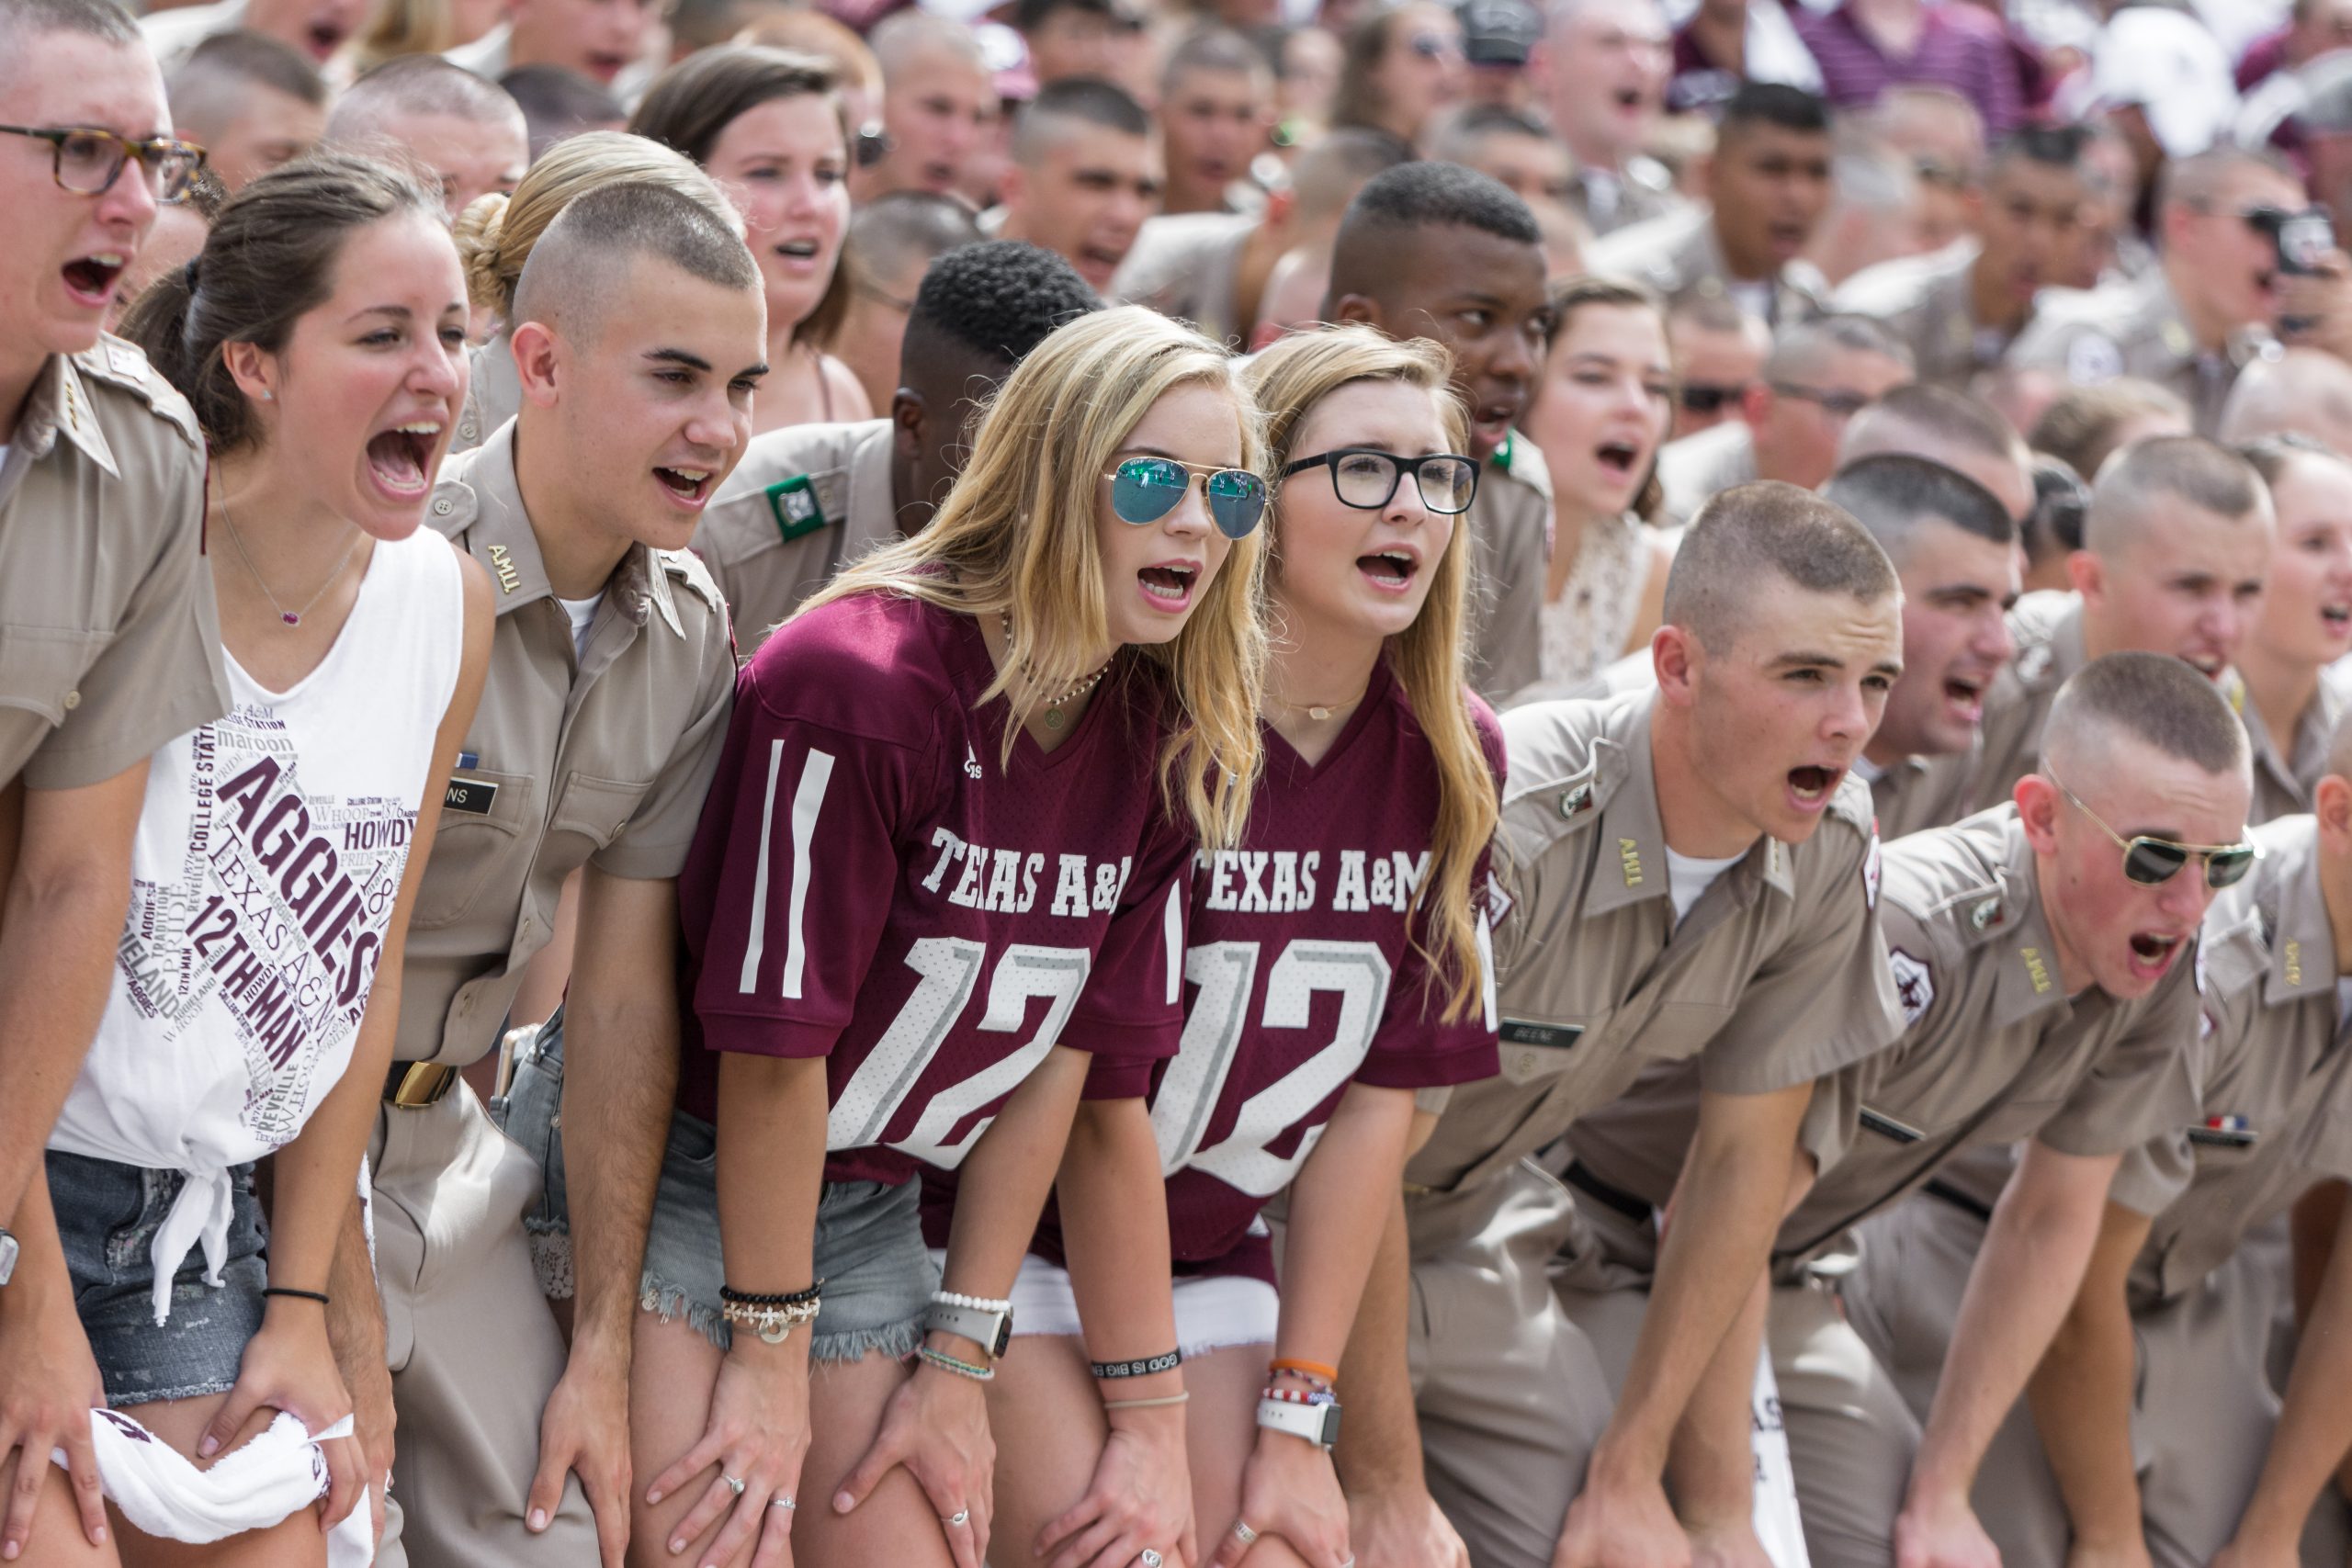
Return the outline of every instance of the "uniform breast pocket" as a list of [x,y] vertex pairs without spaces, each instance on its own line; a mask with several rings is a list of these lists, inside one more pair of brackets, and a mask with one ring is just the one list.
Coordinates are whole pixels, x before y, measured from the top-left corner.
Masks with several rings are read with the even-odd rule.
[[1643,1057],[1656,1060],[1683,1061],[1702,1054],[1730,1020],[1734,1010],[1730,999],[1670,998],[1661,1001],[1634,1044]]
[[549,832],[571,832],[588,839],[598,851],[609,846],[617,837],[648,792],[651,784],[609,780],[574,772],[566,777],[549,818]]
[[1996,1111],[1984,1122],[1973,1138],[1973,1142],[2007,1144],[2031,1137],[2060,1112],[2065,1102],[2063,1098],[2052,1097],[2015,1100]]
[[458,771],[447,781],[435,841],[412,920],[419,929],[434,929],[456,923],[470,915],[489,887],[519,884],[536,845],[535,781],[527,774],[503,773],[477,768]]
[[79,702],[78,684],[102,649],[105,634],[74,629],[0,626],[0,706],[33,712],[52,727],[61,726]]

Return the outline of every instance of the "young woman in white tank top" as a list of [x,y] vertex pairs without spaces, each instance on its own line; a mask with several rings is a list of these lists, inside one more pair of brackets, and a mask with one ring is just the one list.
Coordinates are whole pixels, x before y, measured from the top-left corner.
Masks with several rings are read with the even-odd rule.
[[[237,1530],[208,1551],[174,1548],[172,1562],[341,1563],[369,1548],[365,1478],[385,1468],[350,1438],[323,1438],[354,1412],[328,1341],[328,1276],[390,1055],[407,915],[455,753],[483,682],[491,626],[487,579],[420,522],[465,389],[463,279],[434,197],[378,164],[331,156],[266,175],[225,208],[198,262],[158,283],[127,329],[195,406],[213,454],[208,525],[233,707],[153,758],[132,853],[130,901],[103,1021],[54,1132],[24,1244],[28,1324],[0,1314],[0,1382],[40,1380],[119,1411],[201,1469],[249,1443],[317,1472],[322,1506],[220,1517],[197,1472],[166,1457],[135,1480],[108,1468],[108,1488],[133,1524],[119,1561],[154,1561],[153,1535],[198,1544]],[[105,1518],[88,1493],[79,1522],[62,1472],[52,1470],[28,1555],[103,1541]],[[253,1161],[273,1156],[267,1216],[254,1194]],[[76,1475],[90,1464],[87,1437],[66,1447]]]

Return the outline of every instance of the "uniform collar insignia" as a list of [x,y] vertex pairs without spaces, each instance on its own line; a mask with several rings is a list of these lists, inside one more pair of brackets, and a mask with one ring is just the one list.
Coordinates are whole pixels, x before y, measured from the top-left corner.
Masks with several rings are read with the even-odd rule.
[[111,478],[120,478],[119,468],[96,418],[80,371],[68,355],[51,355],[44,374],[37,379],[19,422],[14,443],[26,446],[28,457],[47,457],[58,434],[68,438]]

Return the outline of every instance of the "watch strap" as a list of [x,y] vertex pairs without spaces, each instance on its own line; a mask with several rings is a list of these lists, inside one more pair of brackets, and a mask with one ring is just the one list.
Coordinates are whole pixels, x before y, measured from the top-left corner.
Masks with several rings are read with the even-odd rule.
[[6,1286],[10,1280],[18,1258],[19,1245],[16,1237],[4,1227],[0,1227],[0,1286]]
[[1336,1403],[1307,1404],[1261,1397],[1258,1404],[1257,1426],[1305,1439],[1328,1451],[1336,1445],[1340,1417],[1340,1406]]
[[1001,1312],[979,1309],[934,1300],[926,1306],[922,1320],[925,1332],[937,1331],[956,1335],[979,1346],[992,1359],[1001,1357],[1009,1348],[1013,1316],[1009,1309]]

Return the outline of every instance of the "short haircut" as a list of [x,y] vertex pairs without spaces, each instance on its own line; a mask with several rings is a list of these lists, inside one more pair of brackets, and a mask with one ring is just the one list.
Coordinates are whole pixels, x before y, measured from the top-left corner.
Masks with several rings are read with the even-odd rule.
[[541,321],[575,338],[593,337],[602,304],[616,294],[630,265],[640,257],[655,258],[706,282],[754,294],[763,288],[759,270],[742,239],[700,201],[667,186],[632,180],[596,187],[573,198],[535,243],[514,291],[514,321]]
[[1849,134],[1843,130],[1833,141],[1832,175],[1836,207],[1847,210],[1885,215],[1906,213],[1915,208],[1919,198],[1919,177],[1912,163],[1886,146],[1862,134]]
[[1800,134],[1829,135],[1833,121],[1829,103],[1819,95],[1781,83],[1747,80],[1742,82],[1724,103],[1718,124],[1718,141],[1726,141],[1749,130],[1768,126]]
[[981,242],[986,236],[967,205],[952,197],[910,190],[888,193],[857,208],[852,215],[842,253],[842,264],[859,283],[869,288],[886,288],[912,264],[931,261],[956,248]]
[[2165,161],[2156,179],[2156,209],[2160,212],[2177,203],[2203,212],[2223,198],[2226,187],[2233,178],[2251,170],[2267,170],[2301,186],[2301,178],[2282,159],[2269,152],[2224,143],[2188,157]]
[[1769,342],[1770,329],[1741,307],[1736,299],[1724,293],[1690,292],[1671,304],[1668,310],[1668,326],[1679,322],[1702,332],[1743,336],[1760,329]]
[[175,131],[204,141],[224,132],[247,107],[254,88],[275,92],[313,107],[322,107],[328,100],[328,85],[314,62],[306,54],[274,37],[249,29],[236,29],[203,39],[166,78],[167,97]]
[[1230,28],[1214,24],[1200,27],[1184,36],[1170,52],[1159,80],[1162,97],[1171,94],[1181,77],[1188,73],[1204,72],[1272,77],[1272,67],[1263,51],[1245,35]]
[[2017,539],[2016,525],[1998,498],[1979,482],[1939,462],[1906,454],[1887,452],[1864,457],[1845,465],[1822,491],[1825,499],[1846,511],[1860,523],[1898,567],[1905,561],[1920,528],[1941,524],[1992,543],[2008,545]]
[[1150,117],[1133,95],[1114,83],[1098,77],[1080,76],[1062,79],[1045,85],[1018,117],[1009,149],[1014,163],[1033,167],[1050,141],[1074,124],[1091,125],[1136,138],[1148,138],[1153,130]]
[[1915,367],[1910,350],[1874,317],[1841,312],[1791,325],[1780,333],[1764,362],[1764,376],[1770,380],[1817,373],[1833,355],[1841,352],[1862,353],[1892,360],[1909,371]]
[[1102,307],[1098,295],[1062,256],[1025,242],[999,240],[966,245],[944,254],[929,268],[918,290],[907,327],[908,344],[932,344],[1000,363],[1008,370],[1060,325]]
[[2241,520],[2267,506],[2267,493],[2256,470],[2242,457],[2213,442],[2192,435],[2154,437],[2128,447],[2096,478],[2085,526],[2084,547],[2104,557],[2129,544],[2137,533],[2147,507],[2159,497],[2169,497],[2225,519]]
[[2116,449],[2126,428],[2138,420],[2157,416],[2177,421],[2185,430],[2190,422],[2188,405],[2165,387],[2135,378],[2120,377],[2100,383],[2065,389],[2048,405],[2029,434],[2030,446],[2064,460],[2086,483],[2093,480]]
[[2010,423],[1986,402],[1967,393],[1925,382],[1913,382],[1890,389],[1857,413],[1849,425],[1839,452],[1848,462],[1883,452],[1913,451],[1928,445],[1995,459],[2024,461],[2024,442]]
[[1387,170],[1368,179],[1347,209],[1335,239],[1327,302],[1350,293],[1379,295],[1403,243],[1419,231],[1443,228],[1470,229],[1519,244],[1540,248],[1543,233],[1527,204],[1508,187],[1484,174],[1448,162],[1410,162]]
[[2240,373],[2224,403],[2218,435],[2223,442],[2233,445],[2294,431],[2335,445],[2345,445],[2352,431],[2352,367],[2332,352],[2315,347],[2290,347],[2276,359],[2253,361]]
[[977,35],[966,24],[912,7],[894,12],[876,26],[868,39],[887,82],[929,54],[945,54],[985,76],[989,68]]
[[1555,140],[1544,123],[1529,112],[1500,104],[1476,104],[1443,119],[1431,143],[1433,157],[1448,162],[1464,163],[1465,155],[1490,136],[1508,135],[1555,143]]
[[2095,786],[2097,769],[2113,759],[2086,755],[2098,739],[2128,738],[2214,774],[2248,773],[2250,750],[2245,727],[2214,682],[2184,660],[2171,655],[2126,650],[2092,660],[2061,685],[2044,726],[2046,761],[2057,761],[2061,781],[2077,791]]
[[521,107],[497,85],[435,55],[409,55],[394,58],[365,73],[340,97],[330,115],[324,138],[329,144],[345,145],[392,136],[391,119],[405,115],[446,116],[488,125],[509,123],[527,128]]
[[1414,161],[1413,150],[1392,133],[1369,127],[1339,127],[1327,131],[1298,152],[1289,174],[1295,212],[1301,221],[1338,220],[1367,182],[1387,170]]
[[2078,170],[2093,136],[2083,125],[2024,126],[2003,140],[1992,155],[1991,165],[1996,171],[2013,162],[2029,162],[2057,169]]
[[1677,551],[1666,586],[1663,620],[1687,631],[1706,647],[1720,650],[1733,646],[1759,583],[1774,576],[1810,592],[1844,595],[1865,604],[1894,596],[1900,585],[1887,553],[1850,513],[1814,492],[1780,481],[1756,481],[1719,492],[1700,508]]
[[[0,62],[16,61],[30,64],[34,58],[29,40],[46,33],[75,33],[119,46],[145,48],[143,34],[127,9],[110,0],[0,0]],[[0,64],[0,81],[5,81],[8,72]]]
[[2090,498],[2089,488],[2068,462],[2048,453],[2034,454],[2030,471],[2034,491],[2034,503],[2023,538],[2030,558],[2038,561],[2053,549],[2067,552],[2081,549]]
[[2266,487],[2275,488],[2284,478],[2289,468],[2297,460],[2314,458],[2352,467],[2352,459],[2324,443],[2299,434],[2286,433],[2266,436],[2232,448],[2256,471]]
[[627,120],[627,109],[616,94],[603,85],[570,68],[540,62],[514,68],[499,78],[499,85],[514,98],[524,113],[534,160],[557,141],[585,130],[614,127]]

